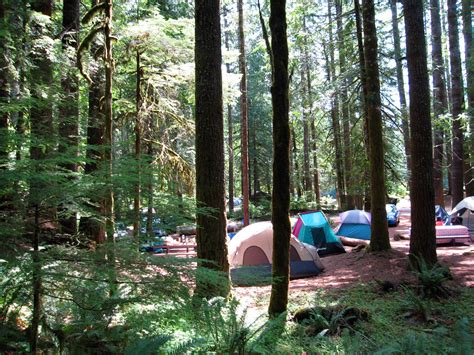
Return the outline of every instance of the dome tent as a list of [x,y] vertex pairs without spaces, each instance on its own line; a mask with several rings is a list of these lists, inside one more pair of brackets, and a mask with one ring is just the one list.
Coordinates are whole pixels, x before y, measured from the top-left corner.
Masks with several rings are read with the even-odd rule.
[[292,233],[298,238],[298,240],[304,243],[310,244],[316,247],[320,256],[333,254],[344,253],[345,251],[341,243],[332,230],[323,212],[319,211],[311,211],[313,212],[300,213]]
[[339,215],[340,216],[341,224],[336,234],[336,235],[351,238],[367,240],[370,240],[371,234],[371,217],[370,213],[360,210],[350,210],[344,212]]
[[[250,280],[258,282],[267,281],[271,280],[271,267],[273,252],[273,227],[271,222],[259,222],[250,225],[244,228],[235,235],[230,241],[228,247],[232,281],[236,284],[243,284]],[[323,266],[319,258],[316,248],[310,245],[300,242],[292,235],[290,239],[290,278],[294,279],[314,276],[318,274],[323,270]]]
[[471,197],[467,197],[457,204],[451,212],[450,217],[451,215],[451,222],[457,219],[462,225],[466,226],[471,234],[474,232],[474,196],[469,196]]

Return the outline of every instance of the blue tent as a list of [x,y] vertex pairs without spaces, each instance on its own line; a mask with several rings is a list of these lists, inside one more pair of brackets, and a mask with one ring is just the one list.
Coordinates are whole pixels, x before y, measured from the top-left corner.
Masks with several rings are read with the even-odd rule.
[[335,235],[323,213],[319,211],[315,211],[313,212],[301,213],[293,229],[293,234],[302,242],[312,245],[316,247],[320,256],[331,254],[343,253],[345,252],[344,248],[339,240]]
[[338,231],[335,235],[351,238],[367,240],[370,240],[371,234],[371,217],[370,213],[364,211],[358,210],[350,210],[344,212],[340,214],[341,224]]

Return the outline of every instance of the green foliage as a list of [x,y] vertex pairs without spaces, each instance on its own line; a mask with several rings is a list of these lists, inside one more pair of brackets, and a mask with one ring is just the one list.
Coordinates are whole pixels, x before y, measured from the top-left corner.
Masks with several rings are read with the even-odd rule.
[[454,327],[450,330],[444,327],[435,328],[432,332],[426,333],[416,332],[410,331],[398,341],[379,350],[375,354],[379,355],[386,354],[445,354],[471,354],[474,349],[474,338],[471,333],[469,327],[469,322],[467,318],[462,318],[455,323]]
[[413,255],[412,256],[416,264],[414,267],[414,273],[417,277],[420,284],[420,291],[422,296],[431,298],[448,296],[450,292],[448,288],[444,286],[444,282],[452,278],[448,268],[441,265],[440,264],[430,265],[423,259]]

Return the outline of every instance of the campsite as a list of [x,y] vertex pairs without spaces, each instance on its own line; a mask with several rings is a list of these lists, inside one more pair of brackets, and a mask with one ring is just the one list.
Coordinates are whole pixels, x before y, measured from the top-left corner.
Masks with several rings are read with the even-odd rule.
[[473,0],[14,0],[0,0],[0,354],[119,354],[474,354],[474,97]]

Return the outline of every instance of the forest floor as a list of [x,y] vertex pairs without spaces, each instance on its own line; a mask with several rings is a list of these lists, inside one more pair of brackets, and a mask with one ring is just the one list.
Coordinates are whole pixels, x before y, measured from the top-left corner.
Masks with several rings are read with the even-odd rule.
[[[320,275],[309,278],[294,280],[290,282],[289,296],[290,300],[304,298],[316,292],[334,290],[339,291],[373,281],[389,281],[395,285],[415,282],[415,276],[407,268],[409,245],[410,209],[401,207],[401,218],[399,226],[389,228],[392,250],[379,253],[368,253],[363,250],[354,252],[351,247],[345,247],[347,253],[329,256],[321,259],[325,268]],[[449,245],[437,246],[438,259],[442,265],[448,266],[453,277],[452,284],[458,286],[474,288],[474,242],[469,244]],[[271,288],[270,286],[236,287],[232,291],[240,302],[251,308],[258,307],[259,303],[265,304],[265,299],[269,299]],[[339,225],[339,217],[330,217],[335,223]],[[393,240],[396,234],[400,235],[405,239]]]

